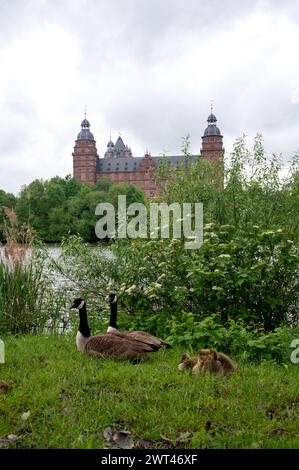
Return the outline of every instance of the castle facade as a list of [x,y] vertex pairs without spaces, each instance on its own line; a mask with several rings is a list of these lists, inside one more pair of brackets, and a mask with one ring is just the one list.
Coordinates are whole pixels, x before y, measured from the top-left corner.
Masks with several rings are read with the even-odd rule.
[[[81,124],[81,130],[76,139],[73,154],[73,176],[78,182],[82,182],[94,184],[102,178],[109,178],[115,183],[123,183],[135,185],[145,192],[145,196],[155,196],[158,191],[152,177],[152,170],[156,168],[162,156],[151,156],[149,152],[145,152],[144,156],[140,157],[133,156],[131,148],[124,144],[120,135],[114,144],[110,139],[105,153],[102,158],[98,154],[94,137],[90,130],[90,124],[86,117]],[[223,162],[224,153],[223,142],[223,137],[219,129],[216,124],[217,120],[212,111],[207,120],[208,124],[202,137],[202,147],[199,155],[193,155],[191,159],[204,158],[213,162],[219,161]],[[184,169],[186,163],[184,155],[173,156],[167,157],[171,164],[177,169]]]

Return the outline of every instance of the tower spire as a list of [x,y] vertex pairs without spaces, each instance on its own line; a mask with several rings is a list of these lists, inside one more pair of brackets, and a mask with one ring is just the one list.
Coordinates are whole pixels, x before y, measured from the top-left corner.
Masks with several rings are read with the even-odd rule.
[[86,116],[87,108],[85,104],[84,113],[84,117],[86,120]]

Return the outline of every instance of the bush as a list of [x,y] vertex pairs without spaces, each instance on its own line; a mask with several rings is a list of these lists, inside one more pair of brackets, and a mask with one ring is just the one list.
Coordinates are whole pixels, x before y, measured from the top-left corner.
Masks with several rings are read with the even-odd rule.
[[158,311],[162,323],[174,314],[184,311],[191,312],[198,319],[217,313],[220,317],[223,325],[227,325],[230,320],[241,320],[252,326],[261,325],[266,331],[270,331],[284,323],[296,323],[298,319],[299,289],[298,274],[298,249],[288,235],[279,229],[274,231],[265,231],[256,226],[237,230],[232,226],[218,226],[210,224],[205,226],[204,245],[198,250],[185,250],[181,240],[133,241],[129,246],[118,244],[112,249],[118,261],[117,285],[122,302],[127,311],[142,311],[144,316],[155,316]]
[[110,246],[111,252],[94,247],[90,248],[76,236],[64,242],[62,256],[58,266],[68,279],[72,279],[77,293],[91,300],[95,298],[98,310],[108,314],[104,298],[111,289],[117,290],[121,312],[120,318],[127,314],[125,321],[128,327],[145,329],[152,333],[165,336],[165,329],[171,319],[177,319],[188,330],[187,316],[182,319],[182,312],[186,312],[195,324],[215,314],[224,329],[234,322],[241,322],[252,329],[261,328],[266,332],[273,331],[284,324],[295,325],[298,319],[299,287],[298,282],[298,249],[289,236],[279,229],[274,231],[265,231],[256,226],[238,230],[232,226],[219,226],[208,224],[205,228],[204,245],[198,250],[185,250],[182,240],[152,240],[118,241]]

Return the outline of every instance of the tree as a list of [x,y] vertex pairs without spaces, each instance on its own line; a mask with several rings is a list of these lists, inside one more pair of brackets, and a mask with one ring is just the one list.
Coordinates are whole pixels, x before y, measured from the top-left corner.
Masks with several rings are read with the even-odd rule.
[[13,208],[15,207],[16,199],[14,195],[10,193],[6,193],[4,190],[0,190],[0,241],[4,241],[3,226],[5,222],[4,212],[3,211],[3,207]]

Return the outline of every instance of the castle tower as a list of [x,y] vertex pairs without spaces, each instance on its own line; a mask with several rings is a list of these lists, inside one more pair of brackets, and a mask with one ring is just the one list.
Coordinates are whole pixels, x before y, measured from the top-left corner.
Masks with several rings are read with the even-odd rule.
[[216,162],[224,158],[223,138],[218,127],[216,125],[217,119],[213,112],[212,106],[211,109],[211,113],[207,119],[208,125],[204,132],[204,134],[202,137],[202,142],[201,157],[209,160],[213,162]]
[[76,180],[80,182],[95,183],[96,181],[96,169],[98,154],[97,156],[96,142],[93,135],[90,131],[90,124],[85,115],[85,119],[81,122],[81,130],[77,137],[75,144],[73,155],[73,175]]

